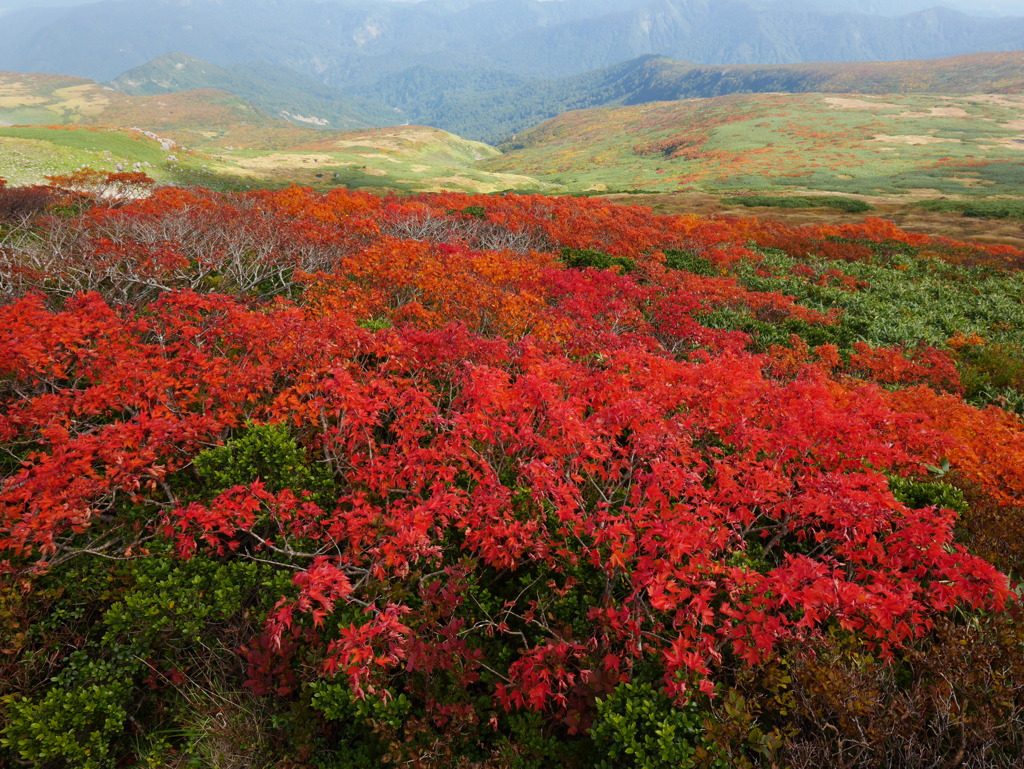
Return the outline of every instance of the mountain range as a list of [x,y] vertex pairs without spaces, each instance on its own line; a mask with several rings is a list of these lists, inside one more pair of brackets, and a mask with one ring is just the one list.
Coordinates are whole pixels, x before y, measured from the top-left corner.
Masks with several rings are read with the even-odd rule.
[[[940,7],[895,16],[851,11],[837,12],[836,8],[875,8],[873,3],[836,5],[812,0],[566,0],[430,0],[414,4],[345,0],[329,3],[306,0],[106,0],[63,8],[31,7],[8,13],[0,30],[0,70],[58,73],[107,80],[169,52],[181,51],[223,67],[254,61],[288,68],[345,91],[371,88],[382,78],[417,66],[458,73],[494,70],[526,77],[561,77],[611,65],[643,55],[654,54],[705,64],[774,64],[787,62],[892,60],[936,57],[1024,48],[1024,17],[987,18]],[[903,8],[919,8],[921,2],[903,0]]]

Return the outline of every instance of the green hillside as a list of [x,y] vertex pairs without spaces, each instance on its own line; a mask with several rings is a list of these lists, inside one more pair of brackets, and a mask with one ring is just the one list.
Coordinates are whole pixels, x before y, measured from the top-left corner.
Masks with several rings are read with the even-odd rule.
[[176,175],[168,172],[166,158],[159,143],[140,134],[110,130],[91,130],[63,127],[20,126],[0,128],[0,175],[15,184],[30,184],[38,182],[46,175],[66,174],[83,166],[105,170],[113,170],[130,165],[144,171],[161,181],[173,181]]
[[1024,170],[1024,95],[936,95],[866,96],[761,94],[569,112],[520,135],[515,141],[502,146],[506,154],[483,165],[490,170],[524,173],[577,190],[634,189],[651,191],[689,189],[725,191],[822,191],[867,195],[963,196],[968,197],[1019,196]]

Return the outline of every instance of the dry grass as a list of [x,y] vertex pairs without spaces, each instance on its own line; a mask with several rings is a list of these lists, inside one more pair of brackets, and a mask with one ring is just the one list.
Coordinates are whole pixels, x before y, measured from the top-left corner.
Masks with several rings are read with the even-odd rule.
[[900,109],[900,105],[872,99],[872,100],[843,97],[828,97],[823,100],[833,108],[842,109],[864,109],[869,110],[892,109]]
[[927,112],[906,112],[900,113],[899,117],[916,118],[941,117],[970,117],[969,113],[961,108],[957,107],[950,107],[933,107]]
[[902,144],[916,146],[932,144],[951,143],[962,143],[960,139],[949,139],[926,135],[897,135],[879,134],[874,137],[872,141],[890,144]]

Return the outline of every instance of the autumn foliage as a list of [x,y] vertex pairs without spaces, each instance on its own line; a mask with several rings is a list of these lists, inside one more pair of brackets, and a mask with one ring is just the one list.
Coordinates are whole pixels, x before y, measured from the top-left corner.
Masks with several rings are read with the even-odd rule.
[[[842,313],[807,308],[785,294],[746,289],[732,271],[770,247],[802,259],[884,260],[886,243],[932,253],[919,257],[1005,270],[1021,266],[1018,251],[909,236],[878,220],[854,227],[787,228],[768,222],[669,217],[595,200],[443,194],[406,198],[293,189],[232,195],[161,188],[145,199],[87,206],[75,215],[44,214],[0,239],[0,468],[0,615],[6,617],[4,700],[9,725],[0,748],[33,764],[113,765],[144,743],[152,755],[181,756],[197,746],[146,732],[169,713],[193,713],[200,690],[303,719],[290,744],[260,744],[265,754],[313,767],[315,754],[336,756],[336,767],[399,759],[417,766],[534,766],[558,758],[584,765],[612,747],[614,705],[634,683],[664,696],[664,720],[695,712],[686,761],[738,765],[799,739],[798,723],[757,702],[773,690],[798,699],[806,726],[824,678],[815,656],[857,654],[885,669],[955,635],[949,623],[1007,616],[1015,595],[1007,573],[1020,567],[990,543],[972,553],[970,509],[1017,518],[1024,501],[1024,426],[1011,411],[965,403],[957,366],[962,347],[808,344],[799,334],[762,346],[728,316],[825,335],[842,326]],[[112,693],[103,719],[59,721],[60,703],[88,684]],[[760,725],[731,740],[721,702]],[[838,262],[833,272],[810,272],[809,280],[859,291]],[[610,256],[610,268],[566,267],[569,252]],[[996,717],[1019,718],[1019,679]],[[790,661],[801,677],[771,677]]]

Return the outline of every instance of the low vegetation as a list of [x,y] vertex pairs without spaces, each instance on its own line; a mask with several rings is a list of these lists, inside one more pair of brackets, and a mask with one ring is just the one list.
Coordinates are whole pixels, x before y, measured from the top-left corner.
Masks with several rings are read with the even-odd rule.
[[750,195],[746,196],[733,196],[723,200],[723,203],[731,205],[742,205],[748,207],[795,208],[829,208],[849,213],[863,213],[871,210],[871,205],[862,200],[837,196],[785,196]]
[[959,200],[937,199],[933,200],[920,201],[917,205],[926,210],[945,213],[959,213],[967,217],[999,219],[1024,219],[1024,200]]
[[1024,626],[1017,582],[1024,574],[1024,354],[1024,251],[905,233],[885,221],[795,227],[768,220],[665,215],[591,198],[441,194],[401,197],[299,188],[228,193],[164,187],[98,173],[0,193],[0,764],[41,767],[272,766],[326,769],[402,764],[421,767],[856,767],[1009,766],[1024,750]]

